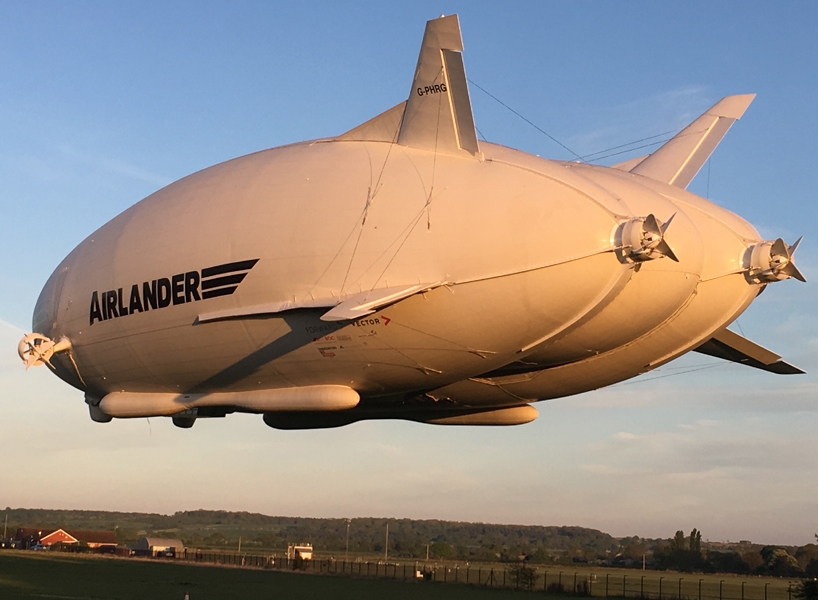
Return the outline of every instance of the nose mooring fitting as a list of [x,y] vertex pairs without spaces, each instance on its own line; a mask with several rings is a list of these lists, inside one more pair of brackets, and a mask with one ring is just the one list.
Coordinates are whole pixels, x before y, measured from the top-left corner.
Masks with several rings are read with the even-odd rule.
[[793,278],[806,283],[805,278],[795,265],[794,260],[794,254],[802,239],[801,237],[791,246],[785,243],[781,237],[773,241],[766,241],[750,246],[745,255],[745,260],[748,278],[755,283],[770,283]]
[[666,257],[678,262],[677,257],[665,239],[665,234],[674,218],[675,214],[669,218],[664,224],[651,213],[645,217],[636,217],[622,223],[617,230],[617,244],[620,248],[621,256],[624,261],[637,263]]

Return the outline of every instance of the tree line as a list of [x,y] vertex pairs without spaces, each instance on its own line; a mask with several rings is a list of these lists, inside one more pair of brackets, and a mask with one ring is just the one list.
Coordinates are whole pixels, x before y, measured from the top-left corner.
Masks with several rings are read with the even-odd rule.
[[[240,539],[243,552],[281,553],[288,544],[310,542],[319,553],[342,557],[349,551],[349,557],[388,553],[390,557],[420,559],[427,558],[460,561],[497,561],[545,564],[574,564],[579,562],[612,566],[645,566],[651,569],[789,576],[818,576],[818,546],[812,543],[802,547],[772,546],[744,543],[727,546],[703,543],[701,531],[694,529],[687,536],[681,529],[670,539],[651,539],[636,537],[616,538],[598,530],[580,527],[508,525],[449,521],[375,518],[328,519],[270,516],[257,513],[201,510],[182,511],[172,514],[30,509],[9,509],[5,510],[11,533],[21,526],[115,530],[120,544],[134,544],[141,535],[180,538],[190,548],[238,549]],[[388,549],[384,547],[387,523],[389,528]]]

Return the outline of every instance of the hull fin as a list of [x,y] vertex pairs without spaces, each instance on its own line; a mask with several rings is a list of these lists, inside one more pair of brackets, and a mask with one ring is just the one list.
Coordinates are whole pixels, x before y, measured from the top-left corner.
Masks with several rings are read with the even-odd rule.
[[735,121],[741,117],[754,98],[755,94],[726,96],[652,154],[631,168],[630,172],[645,176],[683,189],[687,187]]
[[695,349],[696,352],[778,374],[803,374],[804,371],[781,360],[781,356],[727,329],[722,329],[706,342]]

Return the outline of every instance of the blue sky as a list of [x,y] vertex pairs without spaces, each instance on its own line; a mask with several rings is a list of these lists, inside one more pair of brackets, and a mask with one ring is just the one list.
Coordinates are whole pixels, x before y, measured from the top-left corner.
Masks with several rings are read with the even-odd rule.
[[[589,526],[617,535],[670,536],[697,526],[707,538],[800,544],[811,542],[818,517],[817,359],[818,321],[815,315],[818,124],[816,113],[818,6],[812,3],[554,2],[269,3],[231,2],[7,2],[0,3],[0,421],[5,425],[0,444],[5,483],[0,484],[0,505],[166,511],[204,507],[304,516],[384,516]],[[41,368],[25,373],[15,351],[44,281],[64,255],[98,226],[165,184],[218,162],[268,147],[344,132],[407,97],[426,19],[459,12],[468,77],[581,155],[680,128],[726,94],[755,92],[758,97],[689,188],[746,217],[768,238],[806,236],[797,260],[810,282],[772,285],[738,321],[743,333],[810,372],[799,377],[779,377],[697,356],[683,358],[654,373],[598,392],[539,404],[540,419],[518,428],[448,428],[396,422],[364,423],[325,432],[279,432],[248,415],[200,422],[187,432],[162,419],[91,423],[80,395]],[[570,160],[571,155],[473,86],[471,92],[477,128],[488,139],[547,157]]]

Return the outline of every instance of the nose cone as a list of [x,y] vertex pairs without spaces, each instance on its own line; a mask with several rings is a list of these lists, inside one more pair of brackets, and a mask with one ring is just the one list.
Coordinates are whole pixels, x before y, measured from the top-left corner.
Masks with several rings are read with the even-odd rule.
[[32,331],[54,339],[63,333],[60,329],[59,318],[59,309],[63,286],[70,270],[67,257],[48,278],[37,300],[32,318]]

